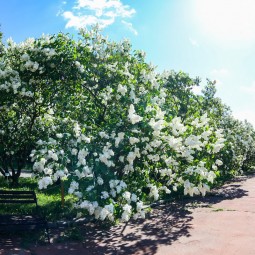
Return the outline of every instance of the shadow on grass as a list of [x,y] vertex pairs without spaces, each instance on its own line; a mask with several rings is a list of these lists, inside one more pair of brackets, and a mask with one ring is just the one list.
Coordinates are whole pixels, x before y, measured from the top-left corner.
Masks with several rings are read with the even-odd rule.
[[[46,237],[44,231],[45,230],[29,230],[23,231],[20,230],[16,231],[0,232],[0,255],[10,255],[19,254],[19,255],[23,254],[27,254],[32,255],[29,250],[32,246],[35,247],[39,245],[45,245],[46,241]],[[24,252],[24,250],[28,251],[29,252]]]

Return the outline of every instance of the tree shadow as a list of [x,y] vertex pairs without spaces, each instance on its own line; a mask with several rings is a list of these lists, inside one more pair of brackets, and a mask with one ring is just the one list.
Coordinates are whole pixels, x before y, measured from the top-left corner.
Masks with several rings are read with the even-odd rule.
[[22,254],[27,255],[25,254],[30,254],[29,249],[31,246],[31,244],[36,245],[43,243],[40,239],[40,237],[44,235],[44,231],[42,230],[35,231],[29,230],[24,231],[20,230],[15,231],[14,230],[10,231],[0,231],[0,255]]
[[[126,224],[121,224],[109,227],[103,226],[98,222],[91,222],[80,226],[82,236],[84,241],[74,244],[66,239],[63,243],[46,245],[35,247],[30,247],[34,254],[59,254],[63,255],[80,254],[86,254],[90,255],[94,254],[98,255],[103,254],[105,255],[110,254],[142,254],[151,255],[156,253],[159,245],[163,244],[168,245],[177,240],[182,236],[189,236],[190,222],[192,219],[191,212],[185,209],[185,203],[179,202],[174,202],[170,204],[162,204],[153,209],[153,211],[148,214],[146,219],[142,220],[131,220]],[[10,236],[4,239],[7,241],[0,244],[6,249],[14,250],[18,247],[19,240],[13,240]]]
[[166,204],[158,204],[149,215],[147,219],[143,220],[130,221],[127,225],[115,226],[104,230],[100,227],[92,224],[85,227],[83,246],[93,254],[142,254],[151,255],[156,253],[160,245],[170,245],[182,237],[189,237],[192,226],[192,208],[197,207],[209,207],[224,200],[228,200],[239,199],[245,196],[248,196],[248,191],[242,188],[242,182],[251,177],[241,177],[235,179],[234,182],[227,183],[221,187],[214,190],[206,197],[188,197],[184,198],[180,201],[177,201]]
[[84,234],[85,239],[83,243],[84,248],[88,249],[93,254],[146,254],[148,255],[156,253],[159,245],[163,244],[168,245],[177,240],[182,236],[189,236],[190,222],[192,219],[191,213],[186,209],[184,204],[180,203],[172,203],[170,204],[164,204],[160,205],[151,212],[145,220],[131,220],[126,224],[122,224],[118,226],[114,226],[103,230],[98,226],[92,224],[86,227]]
[[242,188],[242,182],[243,182],[255,176],[243,176],[241,177],[237,177],[231,181],[227,182],[222,186],[218,188],[212,189],[210,193],[204,197],[186,198],[186,203],[195,202],[202,204],[203,204],[208,207],[214,204],[219,203],[224,200],[229,200],[238,199],[248,195],[248,191]]

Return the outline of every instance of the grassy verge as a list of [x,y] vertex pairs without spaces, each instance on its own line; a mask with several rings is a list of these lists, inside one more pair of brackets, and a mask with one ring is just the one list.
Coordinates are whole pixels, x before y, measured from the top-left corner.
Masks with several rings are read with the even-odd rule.
[[[64,182],[64,186],[65,200],[64,204],[62,207],[61,194],[61,190],[60,185],[51,186],[48,190],[39,190],[36,179],[32,178],[19,178],[19,184],[17,187],[13,187],[2,177],[0,177],[0,188],[9,190],[13,189],[14,190],[34,190],[37,196],[39,208],[39,214],[40,214],[46,217],[48,221],[66,220],[70,220],[75,217],[77,212],[73,207],[71,201],[72,197],[67,193],[69,184],[66,182]],[[0,214],[29,214],[34,213],[36,209],[35,205],[23,204],[9,204],[11,205],[6,204],[5,206],[0,206]]]

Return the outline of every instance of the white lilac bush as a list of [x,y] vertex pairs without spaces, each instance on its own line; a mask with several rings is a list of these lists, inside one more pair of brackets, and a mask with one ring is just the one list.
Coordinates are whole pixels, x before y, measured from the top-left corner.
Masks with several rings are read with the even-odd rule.
[[224,129],[224,137],[226,138],[225,147],[223,151],[221,152],[221,156],[227,164],[224,163],[225,166],[222,169],[222,175],[232,175],[241,174],[250,170],[250,169],[254,169],[254,162],[255,150],[254,129],[252,125],[245,121],[244,122],[234,119],[231,115],[223,120],[222,125]]
[[231,111],[229,107],[223,104],[220,99],[215,97],[216,90],[215,86],[215,82],[208,81],[207,85],[203,91],[203,97],[202,108],[210,110],[210,116],[214,121],[216,125],[223,130],[223,134],[226,140],[224,149],[218,154],[223,160],[223,165],[220,169],[220,179],[227,179],[233,176],[238,175],[249,172],[254,169],[255,161],[254,162],[255,150],[255,135],[254,128],[251,124],[246,121],[241,121],[234,118]]
[[[69,193],[73,195],[75,208],[100,220],[125,221],[131,218],[145,217],[146,208],[151,203],[178,191],[186,195],[204,195],[209,191],[211,186],[223,171],[229,171],[228,164],[232,159],[227,157],[226,147],[231,143],[227,131],[230,126],[221,124],[224,118],[219,112],[221,105],[213,103],[213,92],[203,96],[196,96],[192,91],[192,87],[199,84],[198,80],[192,80],[185,73],[166,72],[158,74],[153,66],[146,64],[143,51],[131,51],[131,45],[127,40],[117,43],[109,41],[100,34],[96,28],[90,31],[81,31],[81,39],[76,41],[66,35],[61,34],[28,40],[19,44],[10,41],[1,56],[0,71],[1,110],[0,115],[0,164],[2,171],[15,168],[10,162],[21,166],[28,163],[28,154],[32,160],[34,173],[38,178],[39,189],[44,189],[61,179],[70,181]],[[249,136],[242,136],[250,141],[247,146],[254,144],[254,132],[251,128]],[[243,148],[239,143],[232,143],[231,148],[242,152]],[[246,129],[239,129],[241,135]]]
[[90,53],[91,64],[81,55],[79,60],[75,60],[74,64],[80,68],[79,82],[83,85],[80,87],[83,97],[79,96],[78,112],[84,112],[83,116],[76,118],[75,109],[67,114],[63,113],[61,118],[54,116],[54,128],[46,140],[41,139],[37,143],[37,149],[32,152],[31,156],[34,163],[33,169],[40,176],[39,187],[44,188],[61,178],[72,178],[69,193],[77,197],[75,206],[102,220],[108,219],[112,221],[118,219],[126,221],[131,217],[145,217],[144,203],[156,201],[163,195],[183,189],[184,194],[200,194],[204,195],[210,188],[218,172],[218,168],[222,163],[221,159],[217,157],[217,153],[225,146],[222,131],[215,128],[206,113],[195,116],[190,116],[183,121],[181,117],[172,115],[167,103],[168,91],[166,84],[170,73],[162,75],[156,74],[153,67],[145,63],[142,53],[138,51],[135,55],[131,55],[129,42],[125,41],[119,44],[108,42],[97,33],[83,34],[88,43],[77,47],[80,51]]
[[[63,134],[59,133],[53,138],[48,141],[39,141],[40,149],[33,151],[31,156],[35,162],[33,169],[43,177],[39,180],[39,187],[44,188],[61,178],[73,178],[68,192],[77,196],[76,207],[85,209],[96,218],[103,220],[107,219],[114,220],[119,217],[123,221],[127,221],[133,213],[135,217],[144,217],[144,202],[157,201],[164,193],[168,194],[182,188],[185,194],[194,195],[205,194],[210,188],[216,176],[218,167],[222,165],[222,161],[216,156],[224,145],[224,139],[222,135],[222,130],[215,130],[208,125],[208,119],[205,114],[199,118],[195,118],[192,122],[186,125],[177,116],[168,122],[164,120],[164,113],[159,110],[151,111],[150,117],[145,116],[141,117],[134,109],[135,105],[131,104],[126,117],[125,125],[111,131],[102,131],[92,136],[90,131],[82,132],[83,127],[74,122],[72,132]],[[66,135],[67,140],[63,144],[63,139]]]

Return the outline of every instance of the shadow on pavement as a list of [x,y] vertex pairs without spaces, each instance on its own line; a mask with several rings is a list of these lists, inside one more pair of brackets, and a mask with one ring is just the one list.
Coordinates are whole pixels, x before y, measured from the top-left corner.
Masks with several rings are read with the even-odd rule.
[[192,198],[185,198],[183,202],[186,203],[186,204],[188,208],[197,207],[209,207],[215,204],[219,203],[224,200],[229,200],[238,199],[243,197],[248,196],[248,191],[242,188],[243,187],[242,182],[252,177],[237,177],[231,182],[229,182],[225,184],[221,187],[216,189],[213,189],[209,194],[204,197],[200,197],[200,196]]
[[155,254],[159,245],[163,244],[168,245],[177,240],[182,236],[189,236],[189,231],[190,225],[189,223],[192,219],[191,213],[185,209],[184,205],[179,203],[171,203],[173,204],[161,205],[159,206],[150,213],[148,219],[143,220],[131,221],[126,225],[113,227],[108,230],[103,230],[92,225],[86,228],[84,235],[85,236],[84,247],[90,250],[91,254]]
[[242,178],[239,180],[234,180],[237,182],[227,184],[219,189],[213,191],[209,196],[203,197],[186,198],[181,201],[160,205],[153,209],[147,220],[133,221],[129,222],[126,227],[120,226],[113,227],[108,230],[103,230],[92,225],[93,226],[86,227],[86,230],[84,234],[85,240],[83,244],[85,248],[89,250],[93,254],[146,254],[148,255],[156,253],[159,246],[162,245],[170,245],[181,237],[190,235],[189,233],[192,226],[191,222],[193,218],[192,213],[189,209],[202,205],[207,207],[225,200],[237,199],[248,195],[248,191],[244,190],[240,182],[246,180]]

